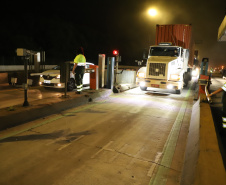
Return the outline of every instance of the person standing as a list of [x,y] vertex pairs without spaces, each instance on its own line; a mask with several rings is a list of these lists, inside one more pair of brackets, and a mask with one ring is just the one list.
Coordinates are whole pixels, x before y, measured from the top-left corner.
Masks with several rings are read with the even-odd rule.
[[81,94],[83,86],[83,78],[85,71],[86,59],[84,55],[84,52],[82,47],[79,47],[77,50],[75,59],[74,60],[74,66],[72,72],[74,75],[75,73],[75,79],[77,86],[77,92],[75,93],[80,94]]
[[210,97],[215,94],[219,93],[223,91],[222,100],[223,107],[222,108],[222,126],[225,130],[226,128],[226,81],[223,86],[215,91],[208,95],[208,97]]

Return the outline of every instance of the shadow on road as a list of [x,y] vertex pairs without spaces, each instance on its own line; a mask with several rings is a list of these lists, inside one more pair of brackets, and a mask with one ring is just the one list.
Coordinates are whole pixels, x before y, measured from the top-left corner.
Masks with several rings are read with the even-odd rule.
[[41,140],[45,140],[61,138],[60,142],[66,141],[64,142],[70,142],[78,138],[79,136],[84,135],[90,135],[92,132],[88,130],[86,131],[74,133],[71,133],[66,135],[64,130],[61,130],[56,132],[44,134],[38,133],[28,135],[20,136],[15,136],[11,137],[1,140],[0,139],[0,143],[11,142],[28,141]]

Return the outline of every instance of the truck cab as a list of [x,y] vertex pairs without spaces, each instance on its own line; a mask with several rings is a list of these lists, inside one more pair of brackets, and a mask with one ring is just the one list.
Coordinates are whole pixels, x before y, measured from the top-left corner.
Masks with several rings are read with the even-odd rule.
[[137,74],[136,84],[140,86],[141,90],[146,90],[148,87],[153,88],[157,88],[173,90],[178,94],[180,94],[183,86],[187,84],[190,78],[187,73],[189,53],[187,49],[183,49],[182,47],[178,46],[172,46],[171,43],[162,43],[158,45],[151,46],[149,50],[149,54],[146,66],[140,69]]

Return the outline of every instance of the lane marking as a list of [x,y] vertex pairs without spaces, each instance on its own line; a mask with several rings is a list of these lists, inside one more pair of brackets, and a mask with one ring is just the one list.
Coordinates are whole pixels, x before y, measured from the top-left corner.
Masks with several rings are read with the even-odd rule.
[[[102,101],[96,102],[92,104],[88,105],[86,105],[83,107],[69,113],[65,113],[64,115],[60,115],[56,116],[53,118],[48,119],[36,125],[34,125],[28,128],[13,132],[5,136],[0,136],[0,140],[1,140],[17,135],[30,130],[44,125],[52,122],[57,120],[74,114],[75,113],[77,113],[93,107],[100,104],[105,102],[106,101],[108,101],[106,100],[104,101]],[[49,115],[52,116],[54,115]],[[40,119],[42,119],[41,117]]]
[[62,146],[58,149],[59,151],[63,149],[72,144],[73,143],[68,143]]
[[119,152],[115,153],[117,154],[113,156],[109,161],[111,163],[122,153],[124,152],[128,145],[129,144],[124,144],[119,150]]
[[157,152],[156,157],[155,155],[155,159],[149,170],[147,174],[147,176],[151,177],[154,171],[154,170],[158,163],[161,156],[162,156],[162,152]]
[[110,149],[108,149],[108,145],[109,146],[114,142],[112,141],[109,142],[99,150],[92,156],[91,157],[92,159],[96,157],[98,154],[104,150],[106,150],[113,151]]
[[176,147],[181,127],[186,109],[188,103],[187,102],[189,96],[191,91],[191,87],[190,87],[185,97],[185,100],[182,104],[179,112],[171,130],[163,149],[163,156],[157,171],[155,175],[153,176],[152,177],[149,183],[149,185],[165,185],[167,181],[167,175],[171,165]]
[[59,151],[63,149],[72,144],[72,142],[73,142],[77,141],[81,139],[86,135],[81,135],[81,136],[77,138],[71,142],[63,145],[58,149]]

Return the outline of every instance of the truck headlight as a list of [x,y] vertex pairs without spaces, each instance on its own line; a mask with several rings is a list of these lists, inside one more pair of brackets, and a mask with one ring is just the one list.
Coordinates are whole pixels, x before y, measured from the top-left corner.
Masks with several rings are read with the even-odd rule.
[[176,74],[171,74],[170,77],[171,80],[176,80],[176,81],[180,80],[180,76]]
[[146,86],[145,85],[145,82],[141,82],[138,84],[142,87]]
[[168,84],[167,87],[167,89],[173,89],[173,85],[172,84]]
[[192,71],[192,76],[197,76],[199,74],[199,70],[197,69]]
[[57,75],[56,78],[59,79],[60,79],[60,75]]
[[143,72],[138,72],[137,77],[141,78],[145,78],[145,73]]

